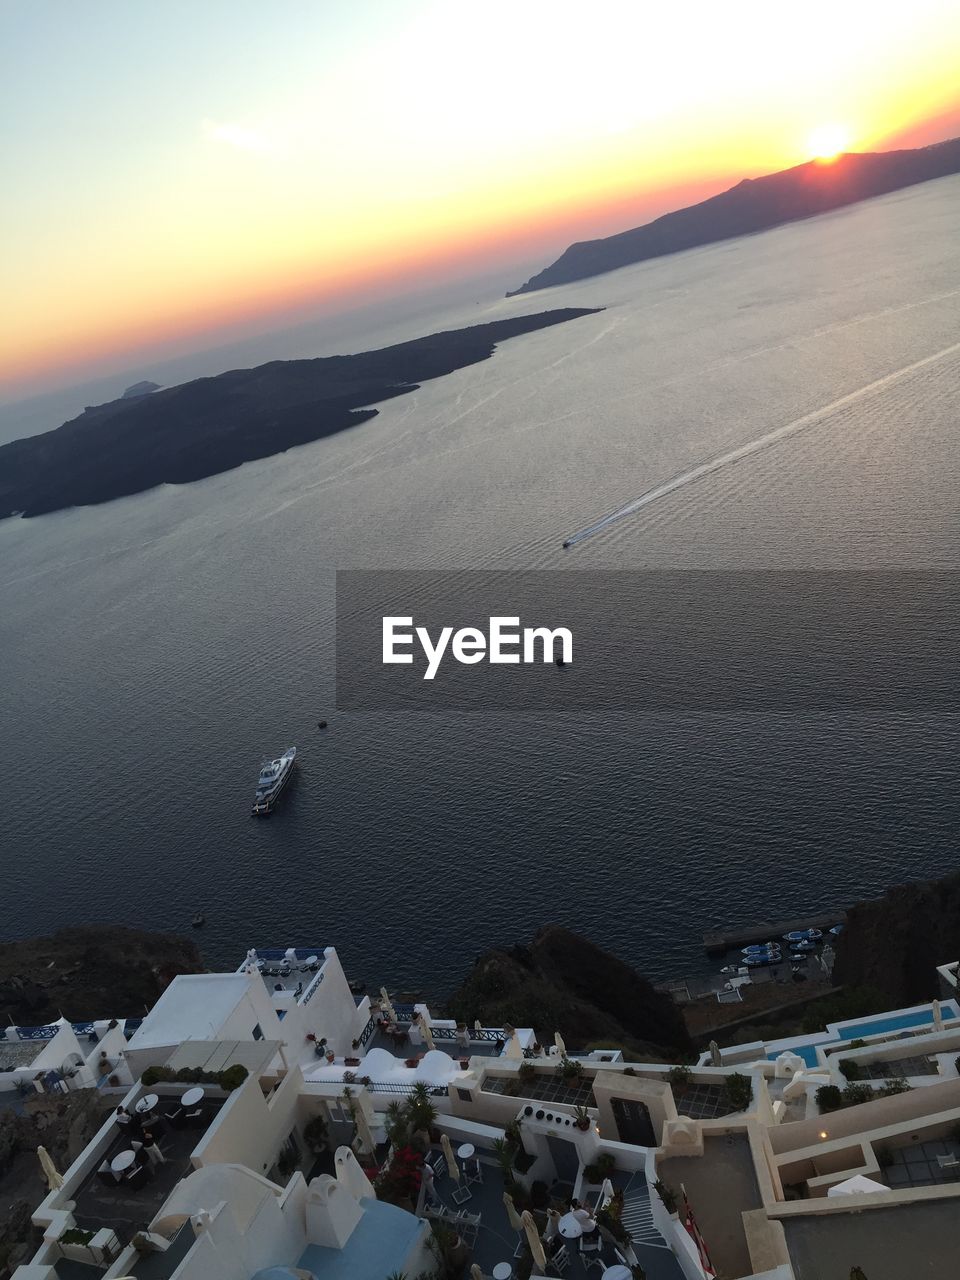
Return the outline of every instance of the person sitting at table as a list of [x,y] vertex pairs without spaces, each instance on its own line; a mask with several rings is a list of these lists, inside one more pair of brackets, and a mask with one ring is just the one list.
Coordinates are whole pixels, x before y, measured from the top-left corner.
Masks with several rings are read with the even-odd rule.
[[119,1125],[128,1129],[132,1122],[132,1116],[128,1113],[122,1105],[117,1107],[115,1115],[116,1121]]

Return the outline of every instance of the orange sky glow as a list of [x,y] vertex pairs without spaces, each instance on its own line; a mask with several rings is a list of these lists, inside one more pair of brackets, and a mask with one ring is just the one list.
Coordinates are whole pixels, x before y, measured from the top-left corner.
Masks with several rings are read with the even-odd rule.
[[[23,28],[0,52],[0,88],[17,136],[2,145],[14,198],[0,215],[6,295],[16,301],[0,313],[0,394],[9,401],[55,382],[81,381],[105,363],[144,358],[179,345],[217,346],[228,333],[269,329],[289,319],[516,266],[515,284],[550,261],[570,242],[627,228],[739,181],[842,149],[865,150],[935,141],[960,131],[955,71],[960,45],[960,8],[933,0],[910,6],[811,1],[798,28],[750,0],[737,21],[693,1],[655,19],[633,4],[599,0],[594,17],[601,39],[564,22],[565,4],[492,5],[480,31],[465,10],[424,0],[391,6],[366,0],[325,28],[335,7],[292,3],[283,19],[251,4],[237,3],[229,32],[177,0],[164,9],[164,21],[181,14],[197,27],[189,50],[158,39],[147,10],[105,2],[94,24],[43,23],[45,4],[22,6]],[[154,40],[155,57],[128,70],[117,61],[120,43]],[[99,89],[98,64],[112,67]]]

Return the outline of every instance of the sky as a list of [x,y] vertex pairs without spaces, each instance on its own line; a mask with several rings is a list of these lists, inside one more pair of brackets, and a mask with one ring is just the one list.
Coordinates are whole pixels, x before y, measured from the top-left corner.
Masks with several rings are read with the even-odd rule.
[[922,144],[960,133],[960,4],[955,0],[810,0],[787,6],[759,0],[577,0],[483,0],[161,0],[0,0],[0,290],[0,401],[8,402],[152,359],[459,280],[495,273],[517,284],[557,256],[570,241],[622,230],[740,180],[811,159],[818,151]]

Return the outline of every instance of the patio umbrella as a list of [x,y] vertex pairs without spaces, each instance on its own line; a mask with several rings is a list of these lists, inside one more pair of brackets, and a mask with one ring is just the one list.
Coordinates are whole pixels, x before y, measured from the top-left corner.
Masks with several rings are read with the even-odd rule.
[[827,1192],[827,1197],[836,1197],[845,1195],[868,1194],[879,1192],[890,1192],[891,1188],[884,1184],[873,1180],[863,1175],[858,1174],[829,1188]]
[[435,1046],[433,1039],[429,1022],[425,1015],[421,1012],[420,1017],[420,1024],[424,1041],[428,1051],[434,1050]]
[[558,1211],[554,1209],[547,1209],[547,1223],[544,1235],[545,1241],[551,1241],[558,1234],[559,1228],[560,1215]]
[[933,1026],[936,1031],[943,1031],[943,1019],[941,1005],[939,1000],[935,999],[932,1003]]
[[41,1145],[37,1149],[37,1154],[50,1192],[60,1189],[63,1185],[63,1179],[55,1166],[53,1161],[45,1147]]
[[381,1009],[392,1022],[397,1022],[396,1014],[388,993],[385,987],[381,987],[380,991],[381,999]]
[[460,1177],[460,1169],[455,1158],[448,1135],[444,1132],[441,1136],[441,1145],[446,1162],[451,1178],[455,1181],[459,1181]]
[[511,1228],[518,1232],[524,1231],[524,1225],[517,1211],[513,1200],[509,1193],[505,1191],[503,1194],[503,1201]]
[[541,1238],[535,1220],[528,1210],[525,1210],[521,1217],[528,1244],[535,1264],[540,1271],[544,1271],[546,1264],[546,1257]]
[[613,1200],[614,1194],[614,1188],[610,1178],[605,1178],[602,1184],[599,1201],[600,1208],[604,1208]]
[[711,1063],[714,1067],[720,1067],[722,1064],[722,1058],[720,1049],[718,1044],[715,1040],[711,1040],[709,1044],[709,1048]]
[[481,1031],[483,1028],[480,1019],[476,1019],[474,1023],[474,1029],[477,1031]]
[[374,1155],[376,1148],[376,1144],[369,1126],[368,1120],[362,1106],[358,1104],[355,1109],[354,1118],[358,1137],[362,1148],[369,1155]]
[[512,1059],[523,1059],[523,1050],[516,1030],[514,1030],[504,1050],[504,1057]]
[[559,1032],[555,1032],[554,1040],[559,1056],[566,1059],[567,1055],[565,1043]]
[[480,1268],[477,1264],[473,1264],[470,1270],[471,1280],[484,1280],[483,1274]]

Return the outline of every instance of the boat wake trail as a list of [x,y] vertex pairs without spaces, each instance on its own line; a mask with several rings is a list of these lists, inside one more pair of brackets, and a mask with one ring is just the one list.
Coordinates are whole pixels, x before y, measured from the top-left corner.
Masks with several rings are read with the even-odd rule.
[[693,467],[646,491],[628,503],[567,537],[563,544],[564,548],[571,548],[641,510],[661,498],[743,459],[757,453],[782,440],[799,432],[833,412],[880,390],[902,378],[949,355],[960,352],[960,343],[955,343],[876,380],[836,400],[738,447]]

